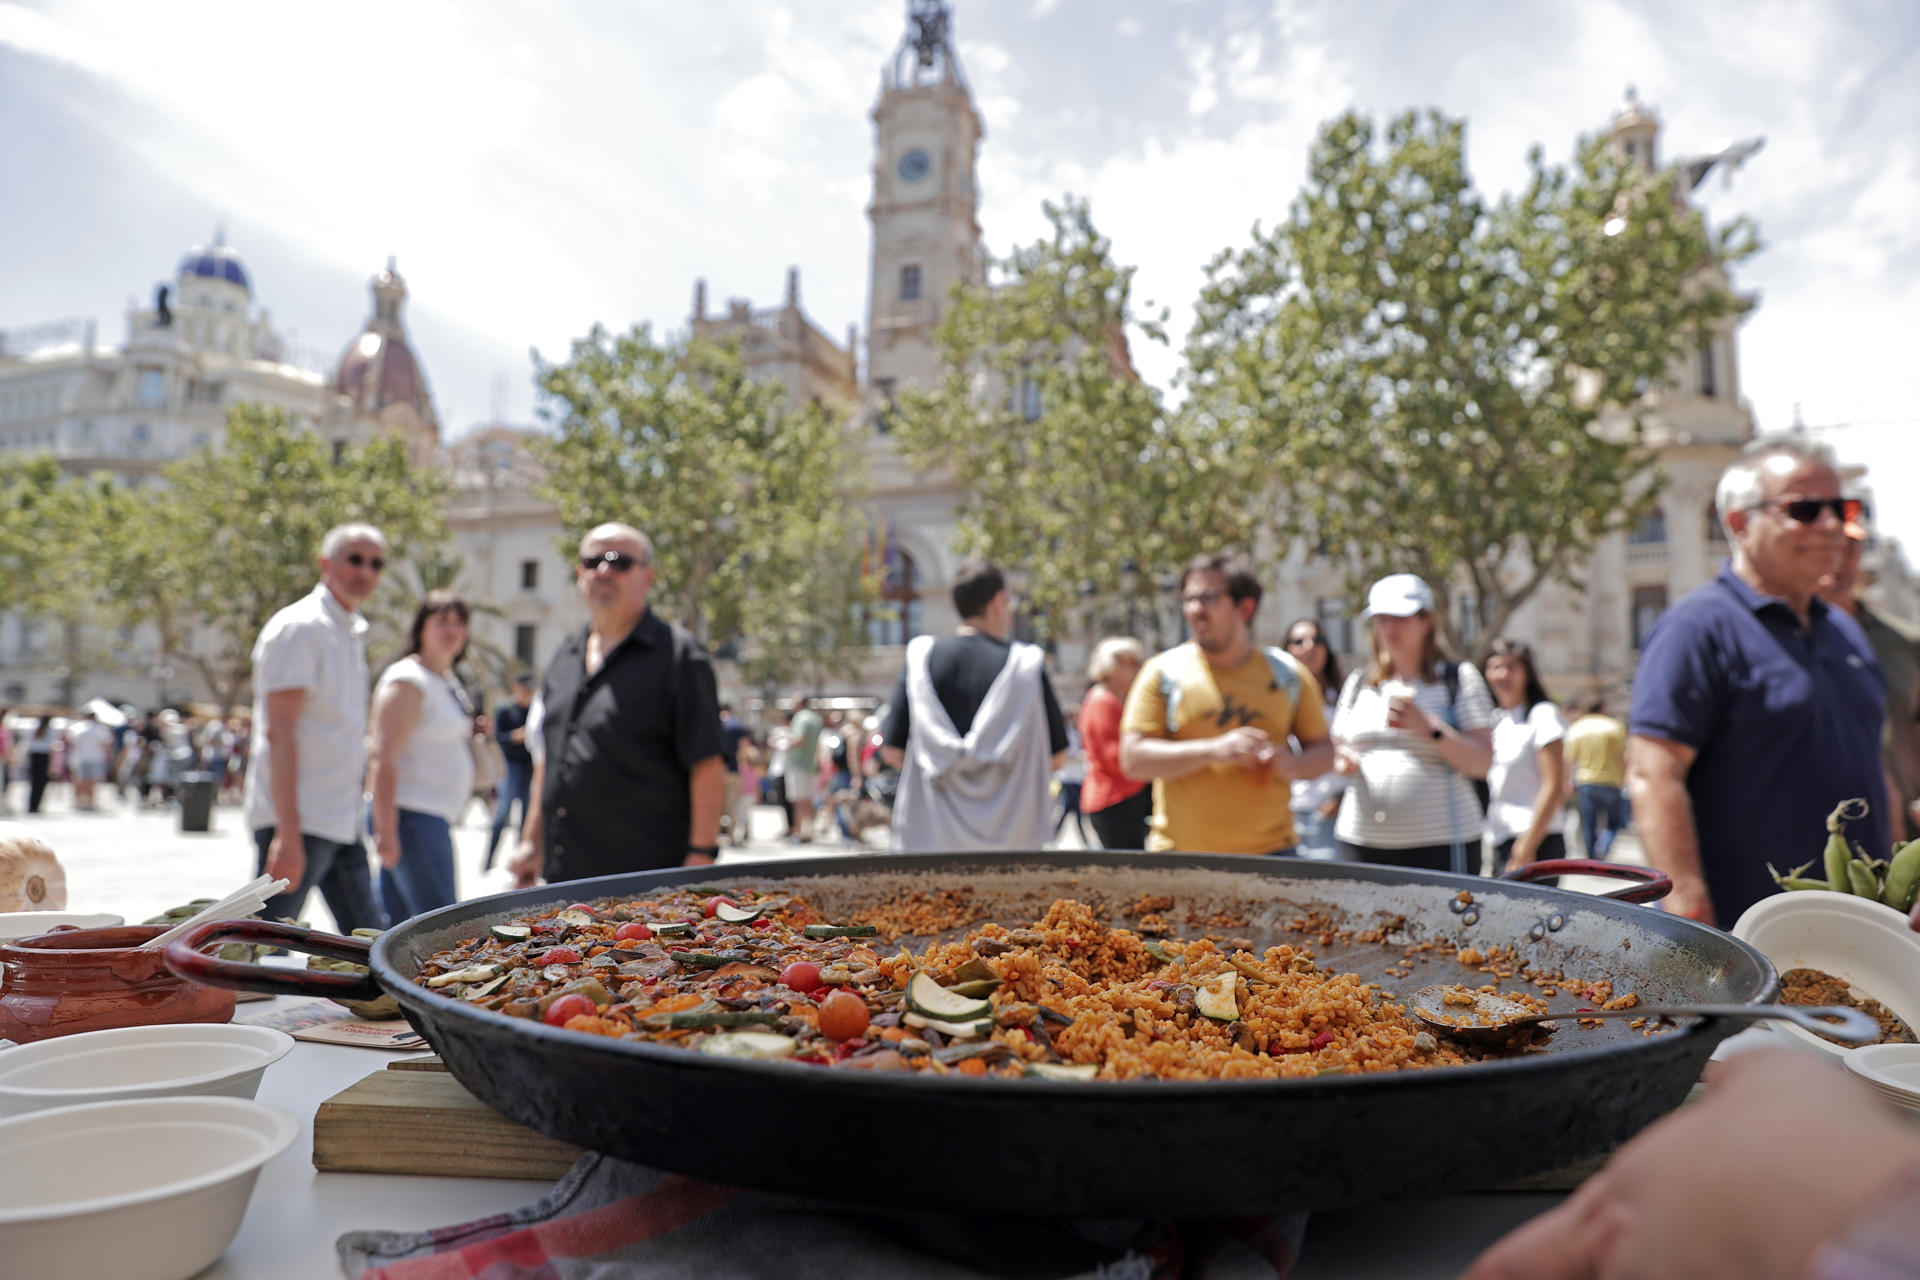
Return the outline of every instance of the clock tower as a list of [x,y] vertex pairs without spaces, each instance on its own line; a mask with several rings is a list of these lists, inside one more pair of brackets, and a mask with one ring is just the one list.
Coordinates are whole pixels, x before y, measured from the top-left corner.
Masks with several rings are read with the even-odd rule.
[[869,390],[882,405],[908,382],[930,387],[938,375],[934,336],[948,291],[957,280],[978,283],[982,278],[975,172],[982,127],[949,36],[949,13],[941,0],[910,0],[909,31],[882,76],[881,94],[872,114],[876,127],[876,153],[869,215],[873,229],[869,311]]

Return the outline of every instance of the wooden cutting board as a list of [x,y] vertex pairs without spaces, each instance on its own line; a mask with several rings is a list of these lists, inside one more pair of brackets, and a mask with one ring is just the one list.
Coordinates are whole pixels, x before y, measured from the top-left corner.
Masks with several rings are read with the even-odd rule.
[[584,1153],[581,1149],[541,1134],[497,1112],[473,1096],[448,1073],[436,1057],[392,1062],[321,1104],[314,1119],[313,1163],[320,1171],[556,1180]]

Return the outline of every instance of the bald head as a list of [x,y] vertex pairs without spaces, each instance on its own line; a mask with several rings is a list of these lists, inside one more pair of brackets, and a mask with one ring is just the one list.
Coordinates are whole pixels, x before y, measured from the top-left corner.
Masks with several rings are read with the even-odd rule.
[[580,562],[577,572],[578,585],[594,619],[595,630],[611,635],[624,635],[644,612],[654,579],[653,550],[645,534],[625,523],[609,522],[598,525],[585,536],[580,545]]
[[580,552],[583,556],[614,549],[632,555],[651,564],[653,557],[653,549],[646,535],[632,526],[618,522],[606,522],[589,531],[580,544]]

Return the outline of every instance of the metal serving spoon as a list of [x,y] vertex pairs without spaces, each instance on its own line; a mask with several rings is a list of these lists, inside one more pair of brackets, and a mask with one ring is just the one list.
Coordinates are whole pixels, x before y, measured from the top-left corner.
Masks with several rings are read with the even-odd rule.
[[[1543,1022],[1598,1018],[1719,1017],[1748,1021],[1780,1018],[1828,1039],[1854,1045],[1878,1040],[1882,1031],[1874,1019],[1857,1010],[1845,1007],[1815,1007],[1775,1004],[1728,1004],[1677,1006],[1638,1006],[1615,1010],[1599,1008],[1540,1013],[1514,1000],[1453,985],[1431,985],[1413,992],[1406,1006],[1420,1021],[1438,1032],[1464,1041],[1494,1041],[1504,1039],[1515,1028]],[[1470,1004],[1457,1003],[1463,995],[1472,997]],[[1456,1003],[1446,1002],[1450,994]]]

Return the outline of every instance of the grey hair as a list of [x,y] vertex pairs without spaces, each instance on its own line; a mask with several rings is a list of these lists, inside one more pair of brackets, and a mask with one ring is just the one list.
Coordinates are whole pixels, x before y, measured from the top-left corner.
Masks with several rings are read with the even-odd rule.
[[1144,649],[1139,641],[1130,637],[1108,637],[1101,640],[1092,651],[1087,670],[1088,677],[1095,682],[1103,681],[1123,656],[1130,656],[1137,662],[1144,662]]
[[1758,437],[1750,442],[1726,469],[1717,484],[1715,498],[1718,517],[1730,539],[1734,533],[1727,519],[1732,512],[1749,510],[1765,500],[1765,485],[1762,473],[1765,462],[1775,457],[1789,457],[1803,463],[1816,463],[1838,470],[1837,458],[1830,447],[1798,433],[1779,433]]
[[343,546],[353,542],[371,541],[379,547],[383,555],[387,553],[389,548],[386,538],[377,528],[369,524],[356,522],[337,525],[324,534],[320,550],[321,558],[331,560]]

